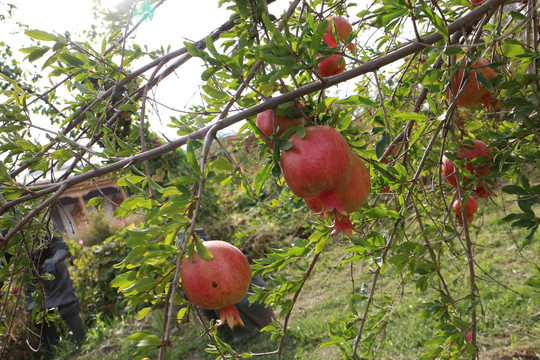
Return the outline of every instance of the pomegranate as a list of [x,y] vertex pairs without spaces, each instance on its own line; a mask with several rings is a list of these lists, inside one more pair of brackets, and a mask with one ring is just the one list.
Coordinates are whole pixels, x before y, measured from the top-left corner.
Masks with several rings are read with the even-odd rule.
[[[477,167],[474,166],[471,160],[478,157],[492,157],[491,153],[492,151],[484,142],[477,140],[473,140],[471,145],[470,142],[462,144],[456,155],[461,159],[467,159],[466,163],[461,165],[461,168],[467,168],[468,171],[475,175],[475,177],[481,178],[487,175],[492,164],[491,161],[485,164]],[[456,188],[457,184],[456,177],[454,173],[454,162],[443,155],[442,162],[442,169],[445,177],[452,186]],[[474,191],[482,198],[488,198],[491,193],[492,193],[488,185],[481,182]],[[467,177],[463,177],[464,181],[468,179]],[[466,189],[470,189],[469,185]]]
[[[345,61],[343,57],[338,54],[334,54],[318,63],[318,68],[317,73],[322,77],[326,77],[334,75],[341,73],[345,70]],[[319,54],[317,57],[318,58],[324,57]]]
[[[500,106],[498,100],[492,96],[491,92],[485,87],[479,84],[476,73],[478,72],[488,79],[492,79],[498,75],[494,70],[486,66],[490,64],[486,61],[481,59],[482,60],[477,61],[473,68],[469,73],[469,82],[462,95],[458,101],[458,105],[464,107],[468,108],[483,104],[490,110],[495,106]],[[450,99],[450,88],[453,88],[453,96],[456,97],[464,74],[464,69],[460,68],[456,72],[454,76],[452,85],[447,88],[446,93],[447,98]],[[463,58],[458,61],[463,63]]]
[[[338,36],[342,42],[346,42],[349,35],[353,30],[351,25],[345,18],[336,16],[338,17],[332,17],[325,20],[329,23],[329,25],[322,39],[328,46],[333,47],[337,47],[337,42],[335,37],[333,28],[335,26]],[[346,46],[350,50],[354,49],[354,44],[350,43]]]
[[345,215],[347,214],[341,203],[335,196],[334,191],[348,182],[351,175],[351,169],[352,155],[346,140],[336,129],[326,125],[321,125],[305,128],[305,136],[301,139],[296,133],[289,138],[293,146],[281,154],[281,166],[283,175],[290,189],[295,195],[304,199],[320,198],[322,204],[322,209],[329,212],[335,210]]
[[346,214],[341,213],[334,210],[327,211],[323,208],[323,204],[320,198],[305,199],[305,203],[314,213],[323,215],[326,217],[334,216],[334,221],[332,235],[338,234],[342,230],[347,236],[352,237],[352,230],[357,231],[352,224],[348,215],[357,210],[363,205],[369,196],[370,188],[370,179],[369,172],[361,159],[356,155],[352,153],[351,172],[351,176],[349,182],[334,191],[335,196],[340,202]]
[[[478,205],[477,201],[474,197],[470,196],[465,204],[465,214],[469,223],[473,221],[474,217],[474,215],[477,211],[478,209]],[[456,199],[453,204],[453,208],[456,213],[458,218],[459,224],[463,225],[463,219],[461,210],[462,208],[462,204],[460,199]]]
[[[265,134],[265,138],[270,137],[274,132],[274,121],[273,117],[274,111],[270,109],[257,114],[256,124],[259,129]],[[275,115],[275,125],[276,133],[277,137],[281,136],[284,132],[286,130],[292,127],[298,126],[303,124],[303,118],[292,118],[285,116]],[[304,107],[304,105],[299,103],[294,107],[299,108]],[[269,145],[272,150],[273,147],[273,143]]]
[[226,242],[218,240],[213,240],[202,243],[212,255],[212,260],[202,259],[198,254],[194,253],[190,261],[187,256],[183,258],[181,271],[182,285],[186,296],[193,304],[209,310],[220,309],[220,319],[217,325],[228,324],[231,329],[236,325],[244,325],[234,304],[242,300],[248,291],[252,276],[251,269],[247,259],[239,249]]

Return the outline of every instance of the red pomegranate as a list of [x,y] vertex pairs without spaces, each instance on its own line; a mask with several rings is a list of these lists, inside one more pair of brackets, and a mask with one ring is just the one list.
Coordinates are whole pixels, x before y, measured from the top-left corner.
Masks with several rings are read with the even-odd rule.
[[[478,205],[477,201],[474,197],[470,196],[465,204],[465,214],[469,223],[473,221],[474,219],[474,215],[477,211],[478,209]],[[463,225],[463,221],[461,209],[462,209],[462,204],[460,199],[456,199],[453,204],[453,208],[456,213],[458,218],[459,224]]]
[[211,252],[213,258],[209,260],[202,259],[198,254],[194,253],[191,260],[186,256],[182,262],[181,274],[182,284],[186,297],[194,304],[206,309],[220,309],[220,318],[219,325],[226,323],[231,329],[236,325],[244,325],[234,304],[242,300],[248,291],[252,276],[251,269],[247,259],[239,249],[226,242],[218,240],[204,241],[203,245]]
[[352,230],[357,231],[352,224],[348,215],[357,210],[364,204],[368,197],[370,192],[370,179],[369,172],[362,160],[356,155],[352,153],[352,160],[351,165],[352,169],[350,179],[348,183],[339,188],[334,191],[335,196],[340,202],[346,214],[341,213],[334,210],[328,211],[324,210],[321,198],[305,199],[305,203],[314,213],[323,215],[326,217],[334,217],[334,221],[332,235],[338,234],[342,230],[347,236],[352,237]]
[[[337,42],[333,31],[334,25],[338,35],[342,42],[346,42],[349,35],[353,30],[351,25],[345,18],[337,16],[338,17],[332,17],[325,20],[329,23],[329,25],[322,39],[328,46],[333,47],[337,47]],[[350,50],[354,49],[354,44],[350,43],[346,46]]]
[[[274,132],[273,117],[274,111],[270,109],[257,114],[256,124],[259,129],[265,134],[265,138],[270,137]],[[292,118],[285,116],[275,115],[275,127],[277,131],[277,137],[281,136],[284,132],[286,130],[292,127],[298,126],[303,124],[303,118]],[[299,108],[303,108],[305,106],[299,103],[295,107]],[[272,150],[273,147],[273,143],[269,145]]]
[[[487,175],[492,164],[491,162],[486,163],[483,165],[475,167],[471,161],[472,159],[480,157],[492,157],[491,153],[492,151],[484,142],[477,140],[472,140],[472,143],[468,141],[462,144],[456,155],[461,159],[467,159],[466,163],[461,165],[461,168],[467,168],[469,172],[475,175],[475,177],[481,178]],[[455,188],[457,187],[456,177],[454,173],[454,162],[443,155],[442,162],[442,170],[447,181]],[[481,182],[474,191],[482,198],[488,198],[492,193],[488,185]],[[469,178],[462,176],[465,181]],[[466,189],[470,189],[469,185]]]
[[[318,63],[318,68],[317,73],[322,77],[326,77],[334,75],[341,73],[345,70],[345,61],[343,57],[338,54],[334,54]],[[317,57],[318,58],[324,57],[319,54]]]
[[[477,71],[483,75],[486,79],[491,79],[497,76],[496,72],[488,66],[490,64],[486,61],[481,59],[482,60],[477,61],[473,68],[469,73],[469,82],[462,95],[458,101],[458,105],[464,107],[468,108],[483,104],[490,110],[495,106],[500,106],[498,100],[492,96],[491,92],[485,87],[479,84],[476,73]],[[456,97],[464,74],[464,69],[460,68],[456,72],[453,79],[452,85],[447,88],[446,93],[447,98],[450,99],[450,87],[453,89],[453,97]],[[458,61],[463,63],[463,58]]]
[[283,175],[291,191],[297,196],[306,199],[319,198],[322,202],[322,208],[329,212],[335,210],[346,215],[343,206],[335,196],[334,191],[347,183],[350,178],[352,157],[347,141],[336,129],[326,125],[321,125],[305,128],[305,136],[301,139],[296,133],[289,138],[293,146],[282,153],[281,164]]

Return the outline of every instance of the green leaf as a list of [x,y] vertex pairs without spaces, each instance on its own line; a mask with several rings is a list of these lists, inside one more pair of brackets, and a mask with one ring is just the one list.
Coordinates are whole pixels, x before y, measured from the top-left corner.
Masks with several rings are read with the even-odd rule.
[[429,347],[434,347],[439,346],[445,343],[446,337],[442,336],[438,336],[430,339],[424,344]]
[[146,179],[146,177],[132,174],[129,174],[119,179],[117,183],[120,186],[128,186],[128,181],[131,183],[136,184]]
[[288,53],[284,53],[277,55],[271,53],[258,51],[260,52],[257,52],[257,57],[261,60],[265,62],[270,64],[274,64],[286,66],[292,66],[296,65],[296,61],[292,56],[287,54]]
[[69,65],[76,67],[82,67],[85,63],[77,57],[73,55],[69,52],[66,50],[67,51],[62,51],[59,56],[60,59]]
[[31,62],[32,62],[39,59],[46,53],[50,50],[50,47],[46,46],[42,47],[39,47],[34,49],[29,55],[24,58],[27,59]]
[[207,247],[200,241],[196,241],[195,243],[196,251],[199,256],[200,257],[205,260],[212,260],[213,258],[212,254],[211,253]]
[[150,307],[146,307],[137,312],[137,320],[141,320],[153,309]]
[[408,120],[412,120],[416,121],[423,122],[428,120],[428,118],[425,114],[413,112],[409,112],[405,113],[397,113],[393,115],[394,118]]
[[390,136],[385,130],[382,134],[381,138],[377,141],[375,149],[376,154],[377,158],[380,158],[384,152],[384,150],[389,144],[391,140]]
[[139,279],[132,285],[121,291],[123,292],[127,295],[131,295],[143,293],[151,289],[155,286],[158,281],[158,280],[148,277],[143,277]]
[[540,289],[540,278],[534,277],[535,278],[530,278],[525,280],[525,284],[532,287],[539,289]]
[[41,68],[41,70],[43,70],[53,64],[58,59],[58,55],[59,54],[55,53],[54,54],[50,56],[50,57],[46,59]]
[[158,348],[161,344],[161,340],[158,336],[151,334],[143,338],[142,340],[137,343],[137,347],[143,347]]
[[13,182],[12,178],[10,176],[6,167],[3,162],[4,161],[0,161],[0,180],[4,181],[5,182]]
[[49,41],[57,41],[58,39],[59,38],[55,35],[44,31],[38,30],[27,30],[26,29],[25,34],[30,37],[38,40]]
[[430,20],[437,30],[443,37],[446,41],[449,41],[449,34],[448,29],[442,18],[435,12],[423,1],[421,1],[422,6],[421,7],[422,10]]
[[315,61],[319,52],[319,50],[322,40],[322,38],[327,29],[329,25],[329,21],[321,21],[316,28],[312,38],[311,45],[312,57],[312,61]]
[[225,100],[230,98],[230,97],[226,92],[219,90],[212,86],[211,87],[208,83],[202,86],[202,87],[206,94],[207,94],[211,97],[217,100]]
[[207,36],[205,39],[206,45],[207,48],[214,57],[219,61],[221,60],[221,54],[218,53],[211,38]]
[[404,7],[394,7],[387,6],[382,8],[378,12],[379,14],[373,22],[373,26],[384,28],[394,20],[407,14],[409,10]]
[[527,195],[528,195],[528,192],[524,189],[521,187],[517,185],[505,185],[507,186],[503,186],[502,190],[506,193],[510,194]]
[[102,197],[93,197],[87,202],[86,206],[89,207],[96,207],[104,204],[105,203],[105,199]]
[[198,178],[202,178],[202,173],[199,166],[196,156],[194,152],[194,141],[190,139],[189,139],[187,143],[187,147],[186,156],[189,166],[190,165],[191,169],[196,176],[198,176]]
[[185,41],[184,44],[189,54],[193,56],[193,57],[197,57],[205,59],[207,56],[207,54],[203,51],[197,48],[193,43]]
[[217,158],[215,161],[210,164],[210,166],[218,170],[227,171],[231,171],[235,170],[235,168],[233,164],[228,160],[223,158]]
[[372,100],[367,97],[365,97],[358,95],[353,95],[338,101],[338,104],[345,105],[364,105],[369,107],[373,107],[377,106],[377,102],[376,102]]
[[387,216],[388,213],[387,210],[380,207],[376,207],[368,210],[365,215],[370,219],[376,219],[388,217]]
[[114,278],[110,284],[111,287],[118,287],[118,291],[121,291],[127,288],[132,285],[135,281],[137,277],[137,272],[135,271],[130,271],[120,275],[118,275],[115,279]]
[[56,150],[50,154],[51,158],[57,160],[68,160],[74,156],[69,151],[62,149],[58,149],[60,150]]
[[522,43],[514,39],[505,39],[501,47],[501,52],[502,50],[503,55],[510,58],[515,57],[526,54],[526,51]]
[[185,316],[187,312],[188,308],[189,307],[183,307],[178,311],[177,316],[178,322],[181,323]]
[[263,166],[262,168],[257,174],[255,178],[254,185],[255,194],[259,197],[260,192],[266,181],[269,177],[274,164],[271,162],[266,162]]
[[11,201],[9,200],[14,200],[20,197],[24,192],[20,187],[13,186],[10,186],[3,188],[3,194],[6,199],[6,200]]

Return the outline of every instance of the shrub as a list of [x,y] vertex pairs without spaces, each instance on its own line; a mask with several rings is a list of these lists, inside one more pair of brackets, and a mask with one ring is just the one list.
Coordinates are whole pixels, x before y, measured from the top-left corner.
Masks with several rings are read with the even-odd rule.
[[113,316],[120,309],[122,309],[125,300],[122,294],[117,293],[116,289],[109,286],[111,282],[121,271],[113,267],[120,262],[127,256],[129,250],[126,246],[122,236],[114,236],[95,246],[85,246],[75,241],[69,241],[71,251],[74,256],[74,268],[71,269],[71,275],[75,285],[78,294],[81,307],[81,314],[85,320],[96,318],[97,314],[101,313],[105,316]]

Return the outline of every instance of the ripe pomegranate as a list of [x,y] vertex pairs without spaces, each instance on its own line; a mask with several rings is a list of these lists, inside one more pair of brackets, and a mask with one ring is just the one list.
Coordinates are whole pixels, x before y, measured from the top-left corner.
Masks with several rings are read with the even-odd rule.
[[[479,157],[492,157],[491,153],[492,151],[484,142],[477,140],[473,140],[472,143],[463,143],[456,155],[461,159],[467,159],[466,163],[461,165],[461,168],[467,168],[469,172],[475,175],[475,177],[481,178],[487,175],[492,164],[491,162],[485,164],[481,166],[475,167],[471,161],[473,159]],[[457,187],[457,181],[454,172],[454,162],[443,155],[442,162],[442,170],[447,181],[455,188]],[[482,198],[488,198],[492,193],[488,185],[481,182],[474,191]],[[468,179],[467,177],[463,177],[464,181]],[[470,189],[469,185],[466,189]]]
[[[333,31],[334,25],[338,35],[342,42],[346,42],[349,35],[353,30],[351,25],[345,18],[337,16],[338,17],[332,17],[325,20],[329,23],[329,25],[322,39],[328,46],[333,47],[337,47],[337,42]],[[354,49],[354,44],[350,43],[346,46],[350,50]]]
[[471,5],[474,6],[479,4],[483,2],[484,1],[486,0],[470,0]]
[[[478,205],[477,201],[474,197],[470,196],[465,204],[465,214],[469,223],[473,221],[474,219],[474,215],[477,211],[478,209]],[[461,210],[462,208],[462,204],[460,199],[456,199],[453,204],[453,208],[456,213],[458,218],[459,224],[463,225],[463,219]]]
[[202,259],[198,254],[194,253],[190,262],[187,256],[183,258],[181,271],[182,285],[186,296],[193,304],[209,310],[220,309],[220,320],[217,325],[228,324],[231,329],[236,325],[244,325],[234,304],[242,300],[248,291],[252,276],[251,269],[247,259],[241,251],[229,243],[218,240],[204,241],[203,245],[211,252],[213,258],[209,260]]
[[370,188],[370,179],[369,172],[362,160],[356,155],[351,153],[352,158],[351,167],[352,169],[350,179],[346,184],[340,187],[333,192],[335,196],[339,201],[343,207],[345,214],[334,209],[329,211],[323,207],[323,203],[320,198],[305,199],[305,203],[312,211],[318,215],[323,215],[328,218],[334,216],[334,221],[332,235],[338,234],[342,230],[348,237],[352,237],[352,230],[357,231],[352,224],[348,215],[357,210],[363,205],[369,196]]
[[[481,59],[482,60],[477,61],[473,68],[469,73],[469,82],[462,95],[458,101],[458,105],[464,107],[468,108],[483,104],[490,110],[495,106],[500,106],[498,100],[492,96],[491,92],[485,87],[479,84],[476,73],[477,71],[489,80],[497,76],[496,72],[488,66],[490,64],[486,61]],[[447,88],[446,93],[447,98],[450,99],[450,88],[453,88],[453,97],[456,97],[464,74],[464,69],[460,68],[456,72],[453,79],[452,85]],[[463,63],[463,58],[458,61]]]
[[[265,134],[265,138],[270,137],[274,132],[273,117],[274,111],[270,109],[257,114],[256,124],[259,129]],[[275,126],[277,133],[277,137],[281,136],[286,130],[292,127],[298,126],[303,124],[303,118],[292,118],[285,116],[275,115]],[[298,103],[300,104],[295,105],[296,108],[303,108],[305,105]],[[273,149],[273,143],[271,143],[269,148]]]
[[381,189],[381,193],[388,193],[390,190],[390,186],[386,186]]
[[[345,70],[345,61],[343,57],[338,54],[334,54],[318,63],[318,68],[317,73],[322,77],[326,77],[334,75],[341,73]],[[319,54],[317,57],[318,58],[324,57]]]
[[351,165],[352,157],[347,141],[336,129],[326,125],[321,125],[305,128],[305,137],[301,138],[294,134],[289,138],[293,146],[281,154],[281,166],[283,175],[290,189],[295,195],[304,199],[320,198],[324,211],[331,211],[335,210],[346,215],[341,202],[334,196],[334,191],[348,182],[351,175]]

